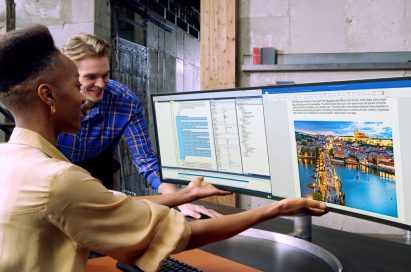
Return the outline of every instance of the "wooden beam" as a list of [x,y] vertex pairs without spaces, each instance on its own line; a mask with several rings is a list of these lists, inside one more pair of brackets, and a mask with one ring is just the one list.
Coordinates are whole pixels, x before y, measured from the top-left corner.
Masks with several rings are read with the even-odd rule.
[[201,0],[201,38],[200,42],[201,46],[201,89],[230,88],[236,87],[236,0],[221,0],[217,1],[209,0]]
[[[232,88],[236,87],[236,24],[237,0],[201,0],[201,17],[200,22],[201,36],[200,43],[201,47],[200,52],[201,90],[213,89]],[[237,196],[234,194],[226,197],[214,197],[208,198],[205,200],[217,203],[227,205],[234,207],[237,205]]]

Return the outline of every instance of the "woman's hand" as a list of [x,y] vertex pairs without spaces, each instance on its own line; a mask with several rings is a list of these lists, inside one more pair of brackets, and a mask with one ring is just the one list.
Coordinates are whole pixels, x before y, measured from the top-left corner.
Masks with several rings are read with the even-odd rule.
[[303,198],[287,198],[289,199],[284,199],[274,204],[278,209],[278,216],[288,216],[303,215],[307,215],[320,216],[326,214],[328,211],[325,202]]

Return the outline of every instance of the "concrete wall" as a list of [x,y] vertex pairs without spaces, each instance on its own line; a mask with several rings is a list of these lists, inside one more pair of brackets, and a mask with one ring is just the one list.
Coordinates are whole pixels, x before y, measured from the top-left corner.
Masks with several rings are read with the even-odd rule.
[[[329,72],[325,71],[317,72],[273,72],[263,73],[253,72],[249,73],[241,72],[240,66],[251,63],[252,47],[275,47],[280,54],[303,53],[330,53],[404,51],[410,50],[411,40],[411,1],[397,0],[388,1],[380,0],[241,0],[239,6],[239,39],[238,62],[240,64],[238,69],[239,81],[242,87],[272,84],[278,81],[293,81],[297,83],[368,78],[389,77],[410,75],[409,71],[402,70],[386,71],[349,71]],[[314,218],[313,223],[348,231],[367,233],[393,233],[402,234],[402,230],[338,214],[330,214],[321,218]],[[240,196],[240,204],[242,208],[247,208],[259,206],[271,201],[252,197]]]
[[110,38],[110,4],[109,0],[102,0],[98,1],[90,0],[46,0],[42,1],[20,0],[15,0],[16,6],[16,28],[20,28],[28,25],[41,23],[49,27],[55,41],[57,47],[61,49],[67,38],[81,32],[93,34],[106,39]]
[[[250,64],[253,47],[275,47],[280,54],[305,53],[331,53],[364,52],[409,51],[411,41],[411,31],[409,27],[411,20],[411,2],[402,0],[385,1],[381,0],[268,0],[241,0],[239,7],[239,41],[238,61],[239,65]],[[244,73],[238,71],[240,86],[255,86],[272,84],[278,81],[294,81],[298,83],[320,81],[371,78],[400,76],[409,75],[410,71],[399,70],[395,71],[320,72],[276,73]]]

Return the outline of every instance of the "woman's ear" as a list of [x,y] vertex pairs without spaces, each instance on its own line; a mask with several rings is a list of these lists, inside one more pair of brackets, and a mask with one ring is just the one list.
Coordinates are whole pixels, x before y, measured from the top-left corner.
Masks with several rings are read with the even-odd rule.
[[53,106],[55,102],[54,99],[52,88],[49,84],[43,83],[39,85],[37,89],[40,99],[50,107],[51,106]]

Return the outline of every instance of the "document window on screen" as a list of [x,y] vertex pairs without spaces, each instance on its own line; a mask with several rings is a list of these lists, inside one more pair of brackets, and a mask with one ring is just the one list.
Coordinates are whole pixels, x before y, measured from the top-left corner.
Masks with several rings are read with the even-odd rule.
[[161,153],[161,166],[163,178],[182,180],[189,180],[194,176],[204,176],[207,181],[221,186],[232,187],[260,192],[271,197],[271,181],[270,177],[264,119],[263,103],[261,90],[246,91],[215,94],[211,97],[201,97],[205,94],[191,93],[177,98],[165,96],[155,103],[155,114],[158,125],[157,131]]
[[[411,134],[411,124],[406,117],[411,115],[411,94],[410,81],[394,82],[332,84],[289,88],[284,93],[279,89],[263,89],[265,116],[277,116],[277,118],[265,118],[268,138],[275,137],[276,141],[268,141],[271,174],[277,169],[276,179],[272,179],[273,194],[286,197],[301,196],[326,201],[329,206],[337,209],[409,225],[411,224],[410,177],[409,165],[411,152],[409,141]],[[286,180],[294,180],[294,183],[284,182]]]
[[203,175],[208,182],[241,192],[270,198],[305,197],[325,201],[335,210],[411,227],[411,169],[408,165],[411,161],[411,78],[362,81],[333,82],[243,89],[160,95],[153,97],[162,179],[172,181],[188,181],[194,176]]

